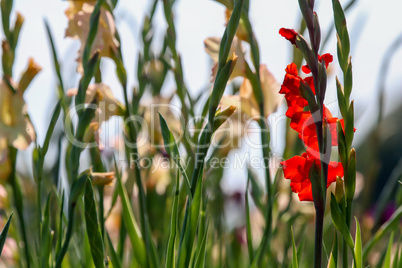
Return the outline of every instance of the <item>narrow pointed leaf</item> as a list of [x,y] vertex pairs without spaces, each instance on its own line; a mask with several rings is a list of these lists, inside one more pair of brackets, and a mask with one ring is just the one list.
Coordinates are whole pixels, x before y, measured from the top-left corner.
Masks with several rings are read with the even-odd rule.
[[250,175],[248,178],[245,196],[245,200],[246,216],[246,220],[247,240],[247,244],[249,256],[249,262],[252,263],[254,258],[254,252],[252,239],[251,222],[250,217],[249,198],[249,192],[248,192],[250,181]]
[[121,199],[123,211],[123,220],[131,243],[133,248],[133,254],[139,264],[143,267],[147,267],[146,252],[145,245],[138,226],[137,226],[131,206],[127,193],[122,184],[119,172],[116,171],[118,189],[119,195]]
[[186,172],[181,162],[178,146],[176,142],[175,141],[174,137],[169,128],[165,120],[161,114],[159,114],[159,117],[161,126],[162,134],[165,146],[165,150],[175,162],[177,165],[184,179],[184,181],[188,194],[191,203],[192,198],[190,182]]
[[335,196],[331,193],[331,200],[330,204],[331,208],[331,214],[333,222],[336,228],[343,236],[347,244],[352,251],[354,250],[354,245],[353,240],[350,234],[349,229],[346,224],[346,223],[342,214],[342,212],[337,203]]
[[0,235],[0,257],[2,252],[2,251],[6,240],[10,224],[11,224],[11,220],[13,215],[13,213],[11,213],[9,218],[2,231]]
[[291,230],[292,242],[292,266],[293,268],[297,268],[298,266],[297,255],[297,251],[295,243],[293,228],[292,226]]
[[334,240],[333,244],[332,249],[328,263],[328,268],[337,268],[338,249],[338,244],[337,233],[336,230],[334,236]]
[[51,193],[49,193],[46,204],[44,214],[42,226],[42,237],[41,248],[42,268],[50,267],[49,266],[49,260],[51,249],[51,240],[50,219],[50,207]]
[[100,230],[96,208],[96,202],[94,196],[91,179],[90,181],[89,177],[87,181],[84,197],[85,207],[85,218],[87,233],[88,237],[93,261],[96,268],[105,267],[104,262],[105,257],[104,254],[104,248],[103,241]]
[[394,233],[392,233],[389,240],[388,245],[386,252],[385,258],[383,264],[382,268],[391,268],[391,252],[393,243]]
[[354,264],[353,264],[355,268],[361,268],[363,267],[362,250],[362,242],[360,225],[356,217],[355,216],[356,225],[355,244],[355,250],[354,248],[355,256],[355,260]]
[[114,249],[113,244],[108,233],[106,231],[107,243],[107,248],[110,255],[111,260],[113,267],[114,268],[120,268],[121,266],[119,259],[119,258],[116,253]]
[[202,241],[199,248],[199,253],[196,259],[195,263],[194,268],[202,268],[204,267],[206,250],[206,245],[207,241],[208,233],[209,222],[208,222],[204,236],[202,237]]
[[174,257],[175,251],[174,249],[176,234],[178,219],[178,209],[180,190],[179,183],[179,179],[180,177],[178,172],[177,174],[175,192],[173,203],[171,218],[170,229],[170,234],[168,242],[165,267],[168,268],[173,268],[174,266]]

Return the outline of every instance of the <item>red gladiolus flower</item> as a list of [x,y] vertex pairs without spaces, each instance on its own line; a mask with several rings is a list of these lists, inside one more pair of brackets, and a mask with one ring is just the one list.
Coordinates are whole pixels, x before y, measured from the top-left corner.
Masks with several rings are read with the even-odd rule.
[[[300,83],[308,84],[314,94],[315,92],[313,77],[309,76],[303,79],[299,76],[297,67],[293,62],[287,66],[284,80],[279,93],[284,94],[288,105],[286,116],[291,118],[290,127],[299,133],[299,137],[303,142],[307,151],[300,156],[295,156],[285,161],[281,162],[284,172],[284,177],[291,180],[291,188],[293,192],[297,193],[300,201],[313,201],[311,182],[309,177],[309,173],[312,165],[316,165],[317,169],[321,169],[320,159],[321,155],[319,149],[316,125],[314,120],[322,120],[323,124],[328,125],[330,131],[327,137],[331,139],[330,142],[331,146],[337,146],[338,142],[337,137],[337,124],[338,118],[332,116],[331,112],[324,106],[323,117],[324,118],[320,119],[318,110],[317,113],[318,117],[307,110],[308,102],[300,93]],[[343,177],[343,168],[340,162],[329,162],[327,181],[327,188],[332,182],[336,182],[336,176]],[[293,43],[297,34],[292,30],[282,28],[279,33]],[[333,59],[332,55],[328,54],[318,55],[319,61],[324,61],[326,68]],[[304,73],[308,74],[312,72],[306,64],[302,69]],[[343,124],[343,119],[340,123]]]
[[[325,63],[325,67],[328,68],[329,62],[330,64],[333,60],[333,56],[331,54],[327,53],[326,53],[322,55],[318,55],[318,61],[322,62],[323,60]],[[303,67],[302,65],[302,71],[307,74],[311,73],[311,71],[308,65],[304,65]]]
[[279,34],[284,37],[292,43],[292,44],[297,46],[296,44],[296,40],[297,32],[294,30],[292,29],[282,28],[279,30]]
[[[297,193],[300,201],[313,201],[311,182],[309,178],[309,173],[311,168],[313,164],[320,170],[320,161],[316,159],[310,158],[305,152],[300,156],[295,156],[285,161],[281,162],[282,167],[283,165],[284,176],[286,179],[290,179],[291,181],[290,185],[293,192]],[[331,161],[328,166],[327,189],[331,183],[336,182],[336,176],[343,177],[343,169],[341,163]]]

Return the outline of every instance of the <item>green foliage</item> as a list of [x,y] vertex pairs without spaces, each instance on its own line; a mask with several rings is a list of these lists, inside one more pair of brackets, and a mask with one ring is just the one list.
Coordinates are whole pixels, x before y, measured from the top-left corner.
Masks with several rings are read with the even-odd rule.
[[3,250],[4,245],[6,240],[9,228],[9,226],[10,226],[13,213],[11,213],[10,216],[7,221],[6,224],[3,229],[0,235],[0,257]]
[[[318,146],[322,157],[315,160],[308,171],[299,166],[295,176],[308,175],[315,207],[296,201],[292,192],[298,186],[299,181],[284,185],[280,165],[272,180],[270,127],[266,118],[267,94],[278,93],[279,87],[265,84],[267,78],[260,68],[260,47],[252,27],[250,0],[216,0],[227,7],[227,23],[216,52],[213,80],[208,90],[194,97],[187,84],[178,42],[178,28],[175,24],[175,0],[152,0],[140,30],[138,58],[133,75],[126,69],[127,61],[120,45],[127,37],[118,33],[119,25],[113,25],[117,0],[87,2],[93,9],[89,12],[80,11],[80,16],[87,15],[88,26],[77,23],[76,28],[87,26],[84,36],[79,35],[81,44],[78,61],[83,67],[75,98],[66,91],[65,66],[58,54],[54,37],[50,28],[51,22],[44,20],[56,82],[57,103],[54,107],[42,141],[39,133],[28,161],[33,163],[31,176],[12,142],[7,141],[3,150],[3,121],[0,138],[1,150],[7,151],[0,164],[10,163],[10,172],[3,181],[9,198],[1,201],[7,214],[14,210],[18,216],[15,222],[1,214],[5,225],[0,237],[0,253],[7,247],[6,236],[17,241],[15,266],[21,267],[180,267],[337,267],[349,265],[348,254],[353,255],[353,267],[360,268],[368,266],[399,267],[401,263],[400,240],[400,221],[402,214],[400,201],[388,187],[394,186],[400,176],[396,171],[377,203],[374,228],[363,217],[355,218],[356,228],[351,224],[354,215],[366,215],[360,204],[354,205],[358,159],[353,144],[355,125],[354,102],[351,98],[353,79],[350,45],[345,13],[356,0],[351,0],[343,9],[339,0],[332,0],[334,23],[329,31],[322,31],[312,0],[298,0],[301,16],[299,23],[300,31],[295,34],[294,61],[300,69],[304,58],[312,74],[313,84],[300,82],[298,96],[309,103],[302,112],[314,112],[323,117],[325,92],[336,89],[339,110],[344,120],[336,122],[336,129],[321,120],[315,120]],[[243,127],[248,116],[241,107],[225,106],[222,97],[230,90],[233,98],[253,105],[261,117],[251,119],[259,127],[264,176],[256,172],[248,162],[246,187],[237,193],[225,188],[225,168],[213,166],[214,160],[224,161],[238,151],[220,147],[228,136],[220,136],[219,145],[212,144],[213,139],[222,134],[223,126],[236,119]],[[24,20],[21,15],[13,16],[13,0],[0,0],[4,37],[2,49],[2,85],[14,96],[20,93],[13,72],[16,50]],[[94,121],[109,112],[122,118],[125,127],[117,136],[125,141],[124,148],[102,149],[92,145],[98,143],[99,129],[106,120]],[[179,101],[179,106],[186,121],[194,121],[195,132],[185,126],[180,140],[173,135],[183,124],[172,118],[170,109],[158,111],[157,121],[152,118],[148,130],[140,122],[148,121],[151,111],[144,104],[143,96],[152,96],[152,103]],[[336,77],[336,88],[327,88],[327,68],[317,55],[329,39],[333,28],[337,33],[338,62],[343,74]],[[330,212],[326,213],[328,161],[336,157],[327,153],[330,148],[323,142],[332,135],[337,135],[338,153],[345,177],[337,178],[336,199],[332,192],[329,202]],[[124,105],[97,87],[90,104],[86,99],[91,93],[87,88],[104,83],[103,61],[107,56],[115,66],[115,78],[120,84],[124,99]],[[296,134],[287,127],[285,156],[299,154],[302,143],[295,144]],[[399,207],[391,218],[377,229],[383,212],[391,200]],[[169,99],[160,94],[170,76],[174,77],[175,93]],[[167,31],[155,31],[158,11],[162,4]],[[101,101],[119,104],[116,112],[102,110]],[[155,134],[156,138],[141,148],[138,140]],[[142,160],[161,160],[162,165],[144,166]],[[242,77],[232,78],[235,69],[242,68]],[[247,50],[244,56],[239,49],[234,47],[236,41]],[[377,262],[369,256],[374,250],[381,256]],[[114,48],[108,47],[108,41],[119,43]],[[76,110],[78,119],[71,118],[70,112]],[[244,85],[252,86],[246,97]],[[63,124],[57,123],[63,110]],[[132,75],[136,81],[131,92]],[[237,84],[241,78],[244,82],[240,88]],[[197,118],[198,107],[203,118]],[[30,118],[24,111],[23,119]],[[172,162],[173,166],[161,167]],[[109,33],[100,35],[106,29]]]

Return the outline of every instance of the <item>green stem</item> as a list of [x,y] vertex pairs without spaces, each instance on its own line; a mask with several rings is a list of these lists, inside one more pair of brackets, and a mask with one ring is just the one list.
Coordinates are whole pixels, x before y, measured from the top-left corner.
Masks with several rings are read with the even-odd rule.
[[31,259],[26,228],[25,222],[23,214],[23,200],[20,186],[17,179],[16,174],[16,163],[17,149],[13,148],[14,147],[9,147],[9,151],[10,159],[13,164],[12,165],[12,170],[9,179],[9,181],[13,190],[13,194],[15,205],[20,223],[20,227],[24,243],[24,248],[26,263],[28,268],[30,267],[30,261]]
[[323,235],[323,231],[324,211],[324,206],[316,206],[316,212],[315,233],[315,238],[314,259],[314,267],[317,268],[321,268],[322,260],[322,255]]
[[41,176],[42,178],[41,174],[39,179],[38,177],[37,184],[37,197],[38,215],[38,238],[39,236],[38,243],[38,254],[39,266],[41,266],[41,254],[42,230],[42,219],[41,200]]
[[[352,210],[353,200],[348,200],[346,204],[346,210],[345,219],[348,229],[350,230],[352,214]],[[343,239],[342,257],[343,267],[348,267],[348,246],[346,243],[345,239]]]
[[104,208],[104,186],[102,185],[98,187],[99,199],[99,211],[98,215],[101,231],[102,238],[105,243],[105,227]]
[[74,215],[74,213],[75,205],[73,205],[69,207],[68,216],[68,223],[67,228],[65,241],[57,258],[55,267],[58,268],[60,268],[65,255],[67,252],[72,235],[73,231]]

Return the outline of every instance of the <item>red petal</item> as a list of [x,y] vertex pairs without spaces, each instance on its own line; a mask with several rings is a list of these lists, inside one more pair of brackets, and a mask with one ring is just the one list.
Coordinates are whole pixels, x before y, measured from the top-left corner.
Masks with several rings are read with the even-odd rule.
[[326,68],[328,68],[329,62],[330,64],[333,60],[333,56],[330,54],[328,53],[326,53],[324,54],[320,56],[319,55],[319,59],[320,61],[324,60]]
[[328,188],[330,184],[336,181],[336,177],[343,177],[344,175],[344,171],[342,166],[340,162],[338,162],[330,161],[329,165],[328,166],[328,171],[327,184],[327,188]]
[[302,66],[302,71],[306,74],[310,74],[311,72],[311,71],[307,64]]
[[290,75],[298,76],[298,71],[297,66],[296,64],[292,62],[293,63],[289,64],[285,70],[287,74],[292,74]]
[[296,45],[296,40],[297,32],[294,30],[292,29],[282,28],[279,30],[279,34],[284,37],[288,40],[293,44]]

